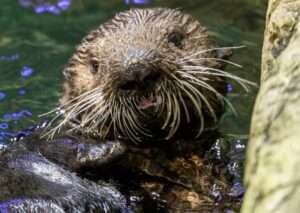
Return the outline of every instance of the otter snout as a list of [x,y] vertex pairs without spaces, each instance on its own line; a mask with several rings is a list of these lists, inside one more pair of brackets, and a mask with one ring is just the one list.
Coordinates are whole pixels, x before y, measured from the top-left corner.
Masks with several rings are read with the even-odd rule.
[[152,65],[143,63],[136,63],[130,65],[122,76],[122,78],[118,87],[122,90],[130,91],[131,90],[151,90],[159,80],[161,75],[159,71]]

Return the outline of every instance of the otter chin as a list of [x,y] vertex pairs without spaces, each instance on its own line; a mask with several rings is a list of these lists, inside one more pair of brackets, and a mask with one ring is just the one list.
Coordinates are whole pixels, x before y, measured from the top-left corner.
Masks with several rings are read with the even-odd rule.
[[215,127],[224,109],[227,79],[234,80],[246,88],[248,82],[223,70],[226,64],[231,62],[227,60],[231,53],[231,48],[218,48],[211,42],[206,28],[189,15],[174,9],[156,8],[154,9],[134,9],[119,13],[113,18],[88,34],[82,41],[64,69],[65,80],[63,93],[59,108],[53,112],[61,112],[55,117],[47,134],[53,135],[66,126],[71,131],[77,131],[85,134],[102,138],[122,138],[137,142],[154,139],[170,140],[183,132],[191,137],[198,137],[207,129]]

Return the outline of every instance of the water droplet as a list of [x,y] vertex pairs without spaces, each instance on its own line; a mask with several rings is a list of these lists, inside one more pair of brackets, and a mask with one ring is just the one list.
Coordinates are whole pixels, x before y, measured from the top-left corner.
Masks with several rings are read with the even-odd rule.
[[6,94],[5,93],[0,91],[0,101],[2,101],[6,96]]
[[48,121],[46,121],[42,123],[40,127],[43,128],[47,126],[48,125]]
[[229,196],[236,198],[241,197],[244,195],[245,190],[243,186],[240,182],[236,182],[231,188],[229,194]]
[[0,129],[8,129],[9,126],[8,123],[0,123]]
[[0,143],[0,151],[2,151],[7,148],[7,145],[3,144]]
[[228,209],[227,210],[226,208],[225,213],[237,213],[235,211]]
[[62,10],[66,10],[70,7],[71,3],[71,0],[60,0],[59,2],[58,0],[57,6]]
[[227,84],[227,92],[229,92],[229,93],[233,91],[233,85],[231,84]]
[[144,5],[152,3],[151,2],[151,0],[125,0],[125,4],[131,4]]
[[217,201],[221,201],[223,197],[221,191],[221,187],[216,184],[213,184],[213,185],[210,191],[210,195]]
[[33,73],[33,69],[30,67],[24,66],[21,71],[21,76],[25,78],[30,77]]
[[24,89],[20,89],[18,92],[19,95],[22,96],[26,95],[26,90]]
[[63,11],[67,10],[70,6],[71,4],[71,0],[59,0],[55,1],[45,0],[19,0],[19,4],[23,7],[26,8],[31,8],[37,14],[52,13],[50,14],[58,15]]
[[29,111],[27,110],[23,110],[19,112],[19,114],[22,118],[22,116],[28,117],[31,117],[32,115],[33,114]]
[[6,113],[3,115],[3,119],[7,120],[11,120],[12,118],[11,114],[10,113]]
[[32,0],[19,0],[19,4],[24,7],[30,7],[32,4]]
[[55,7],[57,6],[51,5],[47,7],[46,8],[47,12],[57,15],[61,14],[60,13],[60,12],[59,8]]
[[0,61],[14,61],[19,59],[19,54],[15,54],[13,55],[1,55],[0,57]]

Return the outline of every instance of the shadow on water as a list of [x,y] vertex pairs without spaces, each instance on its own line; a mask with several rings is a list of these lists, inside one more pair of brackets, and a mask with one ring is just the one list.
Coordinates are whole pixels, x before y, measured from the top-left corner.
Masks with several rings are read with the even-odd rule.
[[[38,115],[52,109],[57,103],[60,96],[63,67],[81,39],[88,32],[113,16],[116,12],[128,9],[132,7],[149,7],[156,6],[178,8],[189,13],[206,25],[219,46],[237,46],[243,45],[247,47],[235,51],[232,60],[237,63],[243,65],[242,70],[231,66],[226,70],[254,82],[259,82],[260,61],[264,24],[264,15],[266,7],[266,1],[260,0],[169,0],[126,0],[122,1],[68,0],[1,0],[0,15],[0,71],[0,144],[16,136],[15,132],[23,127],[27,127],[37,122]],[[256,93],[255,87],[248,93],[238,86],[233,84],[228,88],[229,92],[228,97],[237,111],[237,116],[228,109],[223,117],[220,129],[232,144],[226,156],[233,162],[228,165],[228,171],[238,180],[231,190],[239,196],[244,192],[240,184],[243,155],[249,129],[251,113]],[[217,143],[212,149],[217,153],[220,147]],[[27,136],[23,131],[21,136]]]

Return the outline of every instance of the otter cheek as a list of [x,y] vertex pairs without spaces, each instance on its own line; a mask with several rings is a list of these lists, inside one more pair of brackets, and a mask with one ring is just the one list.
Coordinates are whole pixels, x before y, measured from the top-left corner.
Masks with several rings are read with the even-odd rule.
[[77,75],[74,76],[74,87],[76,88],[80,88],[80,92],[85,91],[87,91],[93,88],[95,83],[95,79],[94,75],[93,75],[89,72],[88,71],[87,67],[83,65],[79,65],[77,68]]

